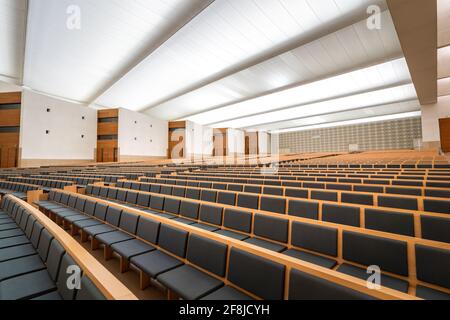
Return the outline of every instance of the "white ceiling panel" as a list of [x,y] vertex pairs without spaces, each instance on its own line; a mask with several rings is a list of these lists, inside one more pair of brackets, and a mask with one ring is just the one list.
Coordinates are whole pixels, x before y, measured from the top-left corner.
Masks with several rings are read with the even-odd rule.
[[[373,106],[368,108],[363,108],[355,110],[339,112],[315,116],[289,120],[265,125],[258,127],[259,130],[272,131],[279,129],[292,128],[296,128],[304,126],[308,126],[318,124],[323,124],[341,121],[353,120],[361,118],[403,113],[415,111],[420,111],[421,109],[420,103],[416,100],[408,101],[377,106]],[[251,126],[246,129],[253,129]]]
[[[137,60],[141,60],[141,56],[153,47],[157,47],[173,33],[179,24],[183,24],[204,7],[201,0],[188,1],[182,0],[70,0],[30,0],[24,81],[25,85],[41,92],[77,101],[89,102],[113,79],[119,75]],[[69,28],[67,24],[75,26],[78,20],[80,28]],[[121,106],[114,102],[113,106]]]
[[[376,3],[381,6],[385,5],[385,1],[371,0],[343,1],[328,0],[324,1],[310,0],[217,0],[200,14],[97,99],[96,104],[107,106],[119,105],[134,110],[140,110],[157,105],[168,99],[199,85],[206,85],[211,78],[267,55],[282,46],[291,45],[292,40],[298,43],[310,36],[312,32],[337,20],[364,13],[368,4]],[[298,80],[299,76],[291,71],[285,73],[281,70],[275,72],[273,79],[267,77],[263,78],[252,72],[239,77],[247,83],[255,79],[261,83],[253,87],[247,84],[241,89],[239,84],[228,88],[220,84],[214,86],[219,95],[205,93],[206,108],[212,104],[225,103],[231,99],[241,99],[260,90],[269,90]],[[156,111],[161,118],[171,119],[181,117],[174,106],[169,114]],[[200,110],[191,110],[184,106],[187,112],[197,112]],[[326,65],[331,68],[332,63]],[[199,97],[192,100],[199,101]],[[207,97],[216,97],[211,100]]]
[[296,106],[302,104],[306,104],[345,95],[353,94],[358,92],[377,89],[381,87],[402,84],[406,82],[410,82],[410,75],[405,59],[399,59],[380,64],[322,80],[303,85],[264,96],[205,112],[186,119],[201,124],[213,124],[219,121],[229,120],[275,110],[277,109]]
[[[280,55],[181,96],[161,104],[146,111],[150,115],[169,120],[174,120],[254,97],[272,91],[298,84],[322,78],[330,74],[336,74],[353,69],[357,67],[374,63],[384,59],[402,55],[401,49],[389,11],[384,11],[381,16],[382,30],[371,31],[367,28],[365,20],[321,38],[308,44]],[[389,34],[395,39],[387,44],[383,42],[381,32]],[[360,50],[356,50],[353,46],[354,41],[358,42]]]
[[270,123],[279,122],[290,119],[318,115],[373,106],[395,102],[410,100],[417,98],[413,84],[408,84],[385,89],[370,91],[366,93],[358,94],[341,98],[333,99],[315,103],[260,114],[247,117],[243,117],[233,120],[216,123],[212,126],[219,128],[242,128],[260,126]]
[[17,84],[21,83],[24,55],[27,11],[27,0],[0,0],[0,78],[5,81],[11,82]]

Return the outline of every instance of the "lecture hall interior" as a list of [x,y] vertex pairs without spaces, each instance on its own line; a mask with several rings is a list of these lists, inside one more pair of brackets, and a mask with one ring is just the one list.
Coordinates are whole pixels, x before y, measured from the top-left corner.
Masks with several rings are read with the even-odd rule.
[[237,311],[255,315],[261,303],[290,303],[285,300],[450,300],[450,0],[0,0],[0,300],[79,300],[149,300],[156,300],[169,309],[187,301],[196,306],[217,306],[222,301],[233,304]]

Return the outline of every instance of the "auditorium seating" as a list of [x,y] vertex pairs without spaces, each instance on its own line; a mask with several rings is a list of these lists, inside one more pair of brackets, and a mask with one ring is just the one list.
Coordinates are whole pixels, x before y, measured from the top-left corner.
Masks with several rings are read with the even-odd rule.
[[[136,297],[76,243],[67,237],[60,228],[31,206],[13,196],[9,195],[2,199],[0,216],[1,226],[8,225],[13,233],[6,234],[4,231],[0,231],[0,300],[7,300],[30,299],[35,300],[93,300],[116,299],[136,299]],[[77,267],[81,271],[78,285],[75,281],[73,288],[67,285],[70,281],[69,277],[72,273],[69,268]]]
[[[185,299],[207,298],[209,293],[218,289],[228,294],[229,289],[216,279],[223,277],[220,267],[214,264],[223,260],[223,246],[211,244],[207,239],[251,245],[253,241],[246,241],[251,238],[268,242],[266,244],[256,243],[260,250],[269,249],[270,254],[279,256],[277,252],[289,249],[281,256],[312,263],[317,267],[328,268],[336,268],[338,273],[350,275],[354,278],[362,278],[361,267],[376,264],[383,270],[382,281],[383,285],[405,293],[410,293],[410,286],[420,280],[420,285],[445,299],[448,288],[448,279],[449,245],[421,239],[401,236],[392,236],[374,231],[364,231],[360,229],[310,221],[306,219],[293,218],[285,222],[275,214],[253,213],[253,228],[256,238],[249,234],[247,239],[224,237],[220,234],[209,228],[200,228],[200,224],[214,226],[216,216],[211,205],[200,204],[199,215],[204,205],[207,212],[201,222],[188,225],[174,219],[167,219],[166,215],[171,211],[173,215],[182,206],[176,201],[170,201],[167,205],[164,197],[156,196],[155,207],[161,208],[165,215],[159,215],[160,211],[151,207],[147,210],[129,206],[124,206],[90,197],[64,192],[54,192],[49,195],[54,200],[38,205],[52,217],[61,216],[59,212],[64,212],[63,217],[78,216],[80,220],[73,222],[72,234],[80,232],[83,240],[90,239],[93,250],[103,245],[105,258],[111,258],[113,252],[118,252],[121,256],[121,271],[127,270],[129,263],[141,266],[141,286],[145,287],[152,277]],[[278,299],[284,297],[276,275],[279,269],[281,279],[283,273],[276,265],[272,265],[273,271],[273,284],[271,293],[266,292],[255,283],[245,283],[248,275],[228,273],[242,289],[239,295],[249,290],[258,297],[268,299]],[[420,271],[421,264],[412,265],[408,256],[414,253],[418,262],[422,260],[421,252],[422,246],[427,254],[433,254],[441,259],[442,264],[432,266],[435,277],[430,276],[429,270],[424,270],[424,276]],[[185,247],[189,248],[192,232],[207,235],[204,240],[196,238],[192,241],[215,257],[206,261],[195,254],[187,255]],[[248,228],[248,218],[239,223],[240,214],[235,211],[227,221],[228,225],[237,224],[241,230]],[[228,261],[230,269],[234,260],[254,261],[245,254],[241,255],[232,250]],[[199,282],[198,292],[186,286],[185,278]],[[158,236],[155,222],[161,222]],[[303,295],[292,288],[292,295]],[[178,271],[167,271],[166,266],[173,268]],[[249,272],[252,268],[245,266],[240,266]],[[180,261],[185,261],[184,265],[177,267]],[[171,196],[164,196],[168,199],[178,200]],[[291,228],[291,240],[287,235]],[[58,212],[57,207],[67,210]],[[235,229],[235,233],[246,234]],[[414,274],[418,274],[418,280],[414,279]],[[195,270],[187,266],[195,265]],[[80,204],[84,202],[84,209]],[[167,257],[161,253],[171,255]],[[218,263],[223,266],[227,263]],[[164,224],[171,226],[166,228]]]
[[0,181],[0,195],[12,194],[13,195],[21,199],[26,199],[27,197],[27,192],[30,191],[38,190],[41,188],[40,187],[36,185],[32,185],[25,183],[21,183],[4,181]]

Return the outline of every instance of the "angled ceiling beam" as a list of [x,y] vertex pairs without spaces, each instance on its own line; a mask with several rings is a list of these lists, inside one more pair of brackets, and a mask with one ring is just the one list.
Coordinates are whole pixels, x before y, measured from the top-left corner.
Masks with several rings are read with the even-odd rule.
[[21,67],[22,67],[19,81],[21,86],[23,83],[25,68],[26,50],[27,44],[26,46],[27,40],[28,23],[29,11],[29,2],[28,0],[24,0],[26,1],[25,6],[25,12],[26,10],[25,19],[24,37],[23,50],[23,58],[21,62],[22,63]]
[[[318,29],[306,36],[302,34],[287,42],[272,48],[240,63],[219,73],[212,75],[204,80],[178,92],[147,107],[147,108],[140,110],[142,113],[161,104],[174,99],[212,83],[215,82],[265,61],[292,50],[326,36],[336,31],[350,26],[367,18],[368,16],[365,10],[362,10],[359,14],[353,15],[347,15],[338,20],[323,25]],[[381,7],[382,12],[383,11],[387,10],[387,7]]]
[[409,68],[412,78],[419,100],[422,105],[437,103],[437,0],[387,0],[387,3]]
[[346,74],[351,72],[385,63],[399,59],[404,56],[401,54],[394,54],[396,55],[387,56],[377,60],[368,61],[354,66],[350,68],[343,69],[338,72],[330,73],[326,75],[314,77],[305,81],[297,82],[271,90],[266,91],[259,94],[245,97],[241,99],[235,100],[233,102],[229,103],[220,104],[204,110],[186,115],[177,119],[178,120],[182,120],[194,116],[217,109],[240,103],[265,96],[294,88],[330,78]]
[[[388,89],[404,85],[411,84],[411,81],[397,81],[399,82],[389,84],[375,87],[369,89],[359,90],[352,92],[325,98],[294,105],[287,106],[253,114],[244,116],[237,117],[223,121],[218,121],[205,124],[207,126],[212,126],[219,125],[223,123],[227,123],[236,120],[243,119],[264,114],[269,113],[286,110],[299,107],[307,106],[313,104],[320,103],[333,100],[345,98],[357,95],[371,92],[381,90]],[[255,127],[263,125],[272,124],[282,121],[276,121],[274,122],[257,123],[249,127]],[[304,118],[301,117],[297,119]]]
[[187,24],[214,2],[214,0],[201,0],[196,2],[193,10],[188,13],[184,12],[179,12],[179,16],[174,19],[178,23],[170,26],[161,32],[161,35],[157,41],[146,47],[140,52],[121,70],[117,74],[112,76],[109,81],[102,86],[98,91],[89,98],[87,104],[95,104],[95,101],[116,83],[156,50]]

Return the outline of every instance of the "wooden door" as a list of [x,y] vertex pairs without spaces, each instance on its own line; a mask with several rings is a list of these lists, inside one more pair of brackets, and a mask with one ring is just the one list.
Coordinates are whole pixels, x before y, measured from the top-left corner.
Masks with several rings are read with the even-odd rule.
[[445,118],[443,119],[439,119],[440,134],[441,146],[443,152],[450,152],[450,118]]
[[249,155],[250,153],[250,138],[247,134],[245,137],[245,155]]
[[170,128],[169,131],[169,144],[168,153],[169,151],[168,158],[171,159],[183,159],[185,155],[184,156],[185,142],[185,129],[183,128]]

